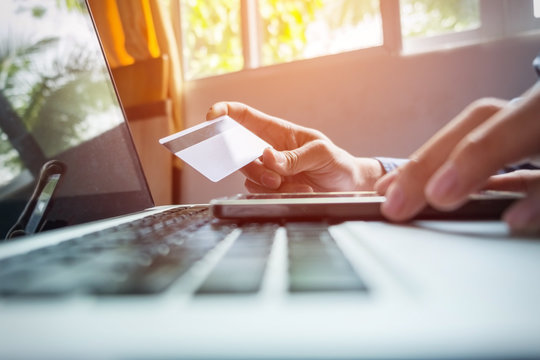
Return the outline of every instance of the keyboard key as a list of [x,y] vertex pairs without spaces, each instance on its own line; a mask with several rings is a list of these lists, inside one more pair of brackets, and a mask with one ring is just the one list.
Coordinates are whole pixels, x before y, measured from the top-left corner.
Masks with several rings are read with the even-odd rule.
[[259,292],[266,266],[278,225],[272,224],[253,224],[251,225],[243,225],[241,233],[198,290],[197,294],[247,294]]
[[286,225],[288,241],[288,257],[289,291],[294,293],[330,291],[357,291],[364,292],[368,290],[348,261],[324,224],[304,223],[291,223]]

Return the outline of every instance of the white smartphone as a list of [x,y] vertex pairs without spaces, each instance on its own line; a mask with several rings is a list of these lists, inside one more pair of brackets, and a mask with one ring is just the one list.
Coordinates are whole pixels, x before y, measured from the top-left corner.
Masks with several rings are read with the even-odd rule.
[[[328,192],[324,193],[294,193],[240,194],[229,197],[215,199],[210,202],[212,212],[215,217],[223,219],[259,221],[298,220],[378,220],[384,219],[380,211],[381,204],[385,201],[385,197],[373,192]],[[515,201],[524,197],[523,193],[491,191],[487,191],[471,195],[469,201],[459,208],[449,212],[437,210],[428,206],[415,217],[415,219],[454,219],[458,220],[471,219],[499,219],[505,209]]]

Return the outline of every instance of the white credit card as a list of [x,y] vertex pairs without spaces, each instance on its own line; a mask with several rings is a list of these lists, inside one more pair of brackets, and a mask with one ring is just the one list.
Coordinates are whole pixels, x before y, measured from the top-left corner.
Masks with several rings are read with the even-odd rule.
[[216,182],[231,174],[261,156],[265,148],[272,146],[235,121],[229,116],[225,115],[214,120],[208,121],[158,140],[174,154],[210,180]]

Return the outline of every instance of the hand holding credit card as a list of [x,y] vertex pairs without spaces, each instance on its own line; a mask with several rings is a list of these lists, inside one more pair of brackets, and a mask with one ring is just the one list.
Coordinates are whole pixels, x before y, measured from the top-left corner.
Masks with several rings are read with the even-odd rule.
[[264,141],[230,117],[226,115],[213,120],[205,122],[161,139],[158,141],[174,154],[207,178],[214,182],[219,181],[261,156],[265,148],[272,147]]

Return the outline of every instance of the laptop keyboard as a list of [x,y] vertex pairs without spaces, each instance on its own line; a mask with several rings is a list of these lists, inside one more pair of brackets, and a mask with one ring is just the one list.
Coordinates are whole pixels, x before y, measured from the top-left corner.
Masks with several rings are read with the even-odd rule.
[[[240,232],[197,289],[196,295],[221,294],[252,294],[260,292],[279,224],[259,223],[239,225],[212,220],[207,207],[185,208],[180,207],[124,224],[13,257],[0,260],[0,296],[39,296],[87,293],[100,295],[145,294],[159,293],[166,289],[240,226]],[[367,288],[332,237],[326,224],[312,223],[290,223],[285,225],[287,239],[287,264],[288,289],[291,293],[351,291],[356,292],[366,292]]]
[[231,247],[212,271],[198,290],[197,294],[234,293],[253,293],[259,291],[260,289],[268,258],[270,253],[278,225],[274,224],[252,224],[242,226],[242,231]]
[[0,293],[6,295],[52,295],[78,292],[100,294],[136,294],[153,293],[163,291],[226,236],[233,228],[226,226],[214,227],[211,223],[207,208],[195,209],[177,208],[149,217],[63,242],[57,245],[40,249],[12,258],[0,261]]
[[289,292],[336,291],[367,291],[366,287],[350,264],[324,224],[312,223],[292,223],[287,225],[288,249],[288,258]]

